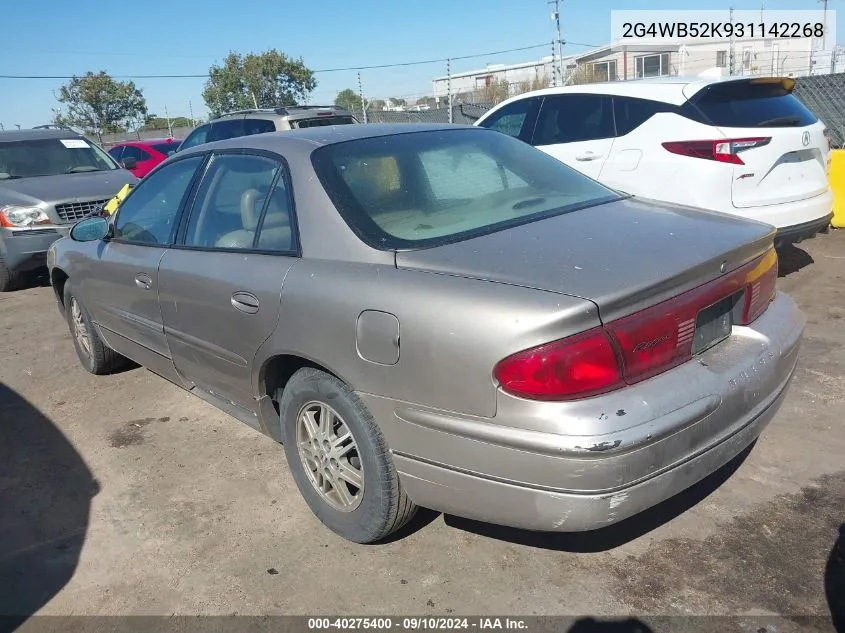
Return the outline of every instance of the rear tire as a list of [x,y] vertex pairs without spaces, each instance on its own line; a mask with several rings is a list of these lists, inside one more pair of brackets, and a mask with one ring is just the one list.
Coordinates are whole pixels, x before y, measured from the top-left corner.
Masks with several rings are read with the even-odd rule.
[[8,268],[4,260],[0,256],[0,292],[6,292],[15,289],[19,284],[21,276],[19,272]]
[[96,375],[110,374],[126,365],[127,359],[108,347],[99,335],[93,323],[87,310],[74,294],[70,280],[66,280],[64,287],[64,298],[65,314],[76,351],[81,364],[89,372]]
[[404,526],[415,514],[417,507],[403,490],[383,435],[370,413],[352,390],[336,377],[314,368],[304,368],[297,371],[286,384],[279,405],[287,461],[298,488],[314,514],[331,530],[348,540],[358,543],[371,543],[382,539]]

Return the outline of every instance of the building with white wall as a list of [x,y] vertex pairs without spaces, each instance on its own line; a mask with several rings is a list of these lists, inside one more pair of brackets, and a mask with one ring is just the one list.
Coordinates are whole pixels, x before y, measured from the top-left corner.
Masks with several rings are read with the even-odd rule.
[[[778,75],[796,77],[840,71],[845,64],[845,54],[819,50],[821,42],[813,38],[778,39],[770,38],[746,39],[734,41],[726,38],[710,40],[681,40],[671,43],[652,44],[616,42],[576,55],[565,57],[559,62],[565,83],[619,81],[651,77],[679,75],[693,76],[716,69],[724,75]],[[433,81],[433,95],[441,99],[448,95],[450,81],[452,95],[481,92],[485,87],[503,80],[510,85],[510,94],[520,93],[526,83],[541,79],[551,85],[554,78],[554,59],[549,56],[537,61],[506,65],[502,64],[489,65],[481,69],[437,77]]]
[[785,39],[759,38],[732,42],[728,39],[679,41],[669,44],[631,44],[616,42],[574,57],[574,67],[584,67],[586,75],[597,81],[625,80],[659,76],[682,75],[693,76],[715,68],[724,69],[725,74],[742,75],[782,75],[795,77],[813,74],[814,67],[820,60],[817,40],[810,38]]

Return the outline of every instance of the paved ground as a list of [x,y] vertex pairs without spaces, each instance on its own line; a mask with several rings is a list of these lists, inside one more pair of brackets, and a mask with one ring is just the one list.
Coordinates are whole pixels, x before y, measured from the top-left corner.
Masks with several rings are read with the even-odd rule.
[[804,243],[780,264],[789,274],[779,281],[807,311],[809,319],[800,367],[785,406],[750,453],[717,476],[648,513],[601,533],[571,536],[530,534],[425,513],[399,538],[385,545],[357,546],[335,537],[312,517],[288,473],[281,447],[143,369],[108,377],[91,377],[79,367],[64,323],[55,309],[50,288],[41,286],[0,296],[0,584],[0,613],[85,614],[397,614],[728,614],[829,615],[829,601],[845,609],[845,536],[840,541],[840,560],[832,553],[845,512],[845,231]]

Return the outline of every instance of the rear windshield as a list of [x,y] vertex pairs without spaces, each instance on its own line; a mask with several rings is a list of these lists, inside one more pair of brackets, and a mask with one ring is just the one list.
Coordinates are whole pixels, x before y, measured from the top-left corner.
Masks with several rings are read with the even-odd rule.
[[0,180],[88,172],[113,170],[118,168],[111,158],[101,149],[84,139],[79,137],[63,139],[56,138],[27,140],[8,142],[0,142]]
[[293,120],[288,121],[293,129],[311,127],[335,125],[353,124],[357,121],[351,116],[322,116],[324,117]]
[[155,144],[151,145],[152,149],[158,152],[168,156],[175,153],[180,144],[178,140],[174,140],[173,142],[167,143],[163,143]]
[[818,120],[813,113],[808,109],[780,83],[764,83],[751,80],[724,83],[710,86],[694,97],[691,102],[693,111],[691,118],[714,125],[728,127],[801,127],[813,124]]
[[341,214],[359,237],[372,246],[382,249],[409,249],[452,242],[618,199],[617,194],[533,147],[509,136],[480,128],[405,133],[354,140],[323,147],[313,152],[312,161],[318,176]]

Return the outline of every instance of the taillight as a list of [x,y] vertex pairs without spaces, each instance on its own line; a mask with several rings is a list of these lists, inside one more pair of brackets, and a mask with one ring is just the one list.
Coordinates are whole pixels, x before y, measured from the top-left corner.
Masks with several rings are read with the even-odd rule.
[[577,335],[516,353],[500,362],[494,369],[494,375],[504,390],[515,395],[535,400],[573,400],[605,393],[659,374],[692,358],[698,317],[702,311],[724,301],[741,310],[736,325],[748,325],[763,314],[775,295],[778,268],[776,252],[772,249],[763,256],[719,278],[659,304]]
[[606,331],[598,327],[575,336],[553,342],[512,355],[497,364],[494,374],[503,389],[516,395],[539,400],[564,400],[576,397],[585,397],[605,392],[621,386],[622,380],[618,360]]
[[744,164],[739,155],[743,151],[753,148],[767,145],[771,141],[771,137],[755,137],[751,138],[665,142],[661,145],[671,153],[690,157],[699,158],[740,165]]
[[776,292],[776,283],[778,272],[778,261],[776,252],[773,250],[756,262],[754,267],[749,270],[746,276],[746,290],[745,303],[741,318],[741,325],[748,325],[764,313],[770,302],[774,299]]

